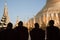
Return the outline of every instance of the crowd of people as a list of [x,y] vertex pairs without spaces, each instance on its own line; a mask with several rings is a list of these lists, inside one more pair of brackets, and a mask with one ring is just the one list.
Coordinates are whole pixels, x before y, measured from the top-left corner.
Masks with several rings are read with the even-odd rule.
[[28,40],[30,34],[31,40],[60,40],[60,31],[58,27],[54,26],[54,20],[50,20],[48,24],[50,25],[46,27],[46,30],[41,30],[43,29],[39,28],[39,24],[37,23],[33,24],[35,25],[35,29],[34,27],[29,33],[28,30],[24,25],[23,27],[23,22],[21,21],[19,22],[17,27],[14,29],[12,29],[13,25],[12,23],[8,23],[7,28],[2,30],[0,30],[0,40]]

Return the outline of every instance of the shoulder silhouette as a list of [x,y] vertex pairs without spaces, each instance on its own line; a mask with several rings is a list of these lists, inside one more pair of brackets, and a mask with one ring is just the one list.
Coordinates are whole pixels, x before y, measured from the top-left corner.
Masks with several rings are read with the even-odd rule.
[[12,26],[13,28],[13,24],[11,23],[12,22],[8,23],[6,30],[6,36],[7,36],[6,40],[13,40],[14,35],[12,34],[14,34],[13,31]]
[[8,23],[7,28],[9,30],[11,30],[13,26],[13,24],[12,23]]
[[12,30],[13,24],[12,23],[8,23],[7,26],[7,28],[5,30],[1,31],[1,35],[0,36],[1,36],[1,40],[13,40],[13,35]]
[[33,28],[30,32],[31,40],[44,40],[45,35],[44,30],[43,31],[40,27],[39,29],[39,24],[37,23],[35,23],[35,28]]
[[59,40],[59,30],[57,26],[54,26],[54,20],[50,20],[49,22],[49,26],[47,28],[47,40]]
[[21,40],[28,40],[28,30],[24,25],[23,27],[23,22],[21,20],[18,24],[18,27],[16,29],[18,35],[17,36],[18,38],[16,39]]

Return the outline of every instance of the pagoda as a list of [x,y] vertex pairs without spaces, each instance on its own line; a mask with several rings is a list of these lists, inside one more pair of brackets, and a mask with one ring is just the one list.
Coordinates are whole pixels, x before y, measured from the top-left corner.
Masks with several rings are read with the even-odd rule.
[[8,10],[6,1],[5,0],[4,7],[4,12],[0,22],[0,27],[7,27],[7,25],[10,21],[8,14]]

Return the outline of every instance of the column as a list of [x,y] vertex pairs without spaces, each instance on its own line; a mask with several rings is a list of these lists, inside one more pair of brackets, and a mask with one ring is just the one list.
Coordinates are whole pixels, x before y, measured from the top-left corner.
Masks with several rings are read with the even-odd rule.
[[54,20],[54,13],[51,13],[52,20]]
[[40,15],[39,22],[40,27],[41,27],[42,21],[41,22],[41,17]]
[[59,24],[59,20],[58,13],[56,13],[56,23],[57,27]]
[[47,12],[46,17],[47,15],[46,20],[46,26],[48,23],[48,18],[49,14]]
[[43,18],[43,22],[46,23],[46,15],[44,13]]

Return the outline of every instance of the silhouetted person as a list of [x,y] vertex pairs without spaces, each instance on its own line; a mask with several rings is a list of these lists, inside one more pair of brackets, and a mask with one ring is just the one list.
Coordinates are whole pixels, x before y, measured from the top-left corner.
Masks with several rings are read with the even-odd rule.
[[54,20],[50,20],[49,22],[49,26],[47,28],[47,40],[59,40],[59,29],[55,26],[54,25]]
[[5,31],[6,35],[6,40],[13,40],[13,35],[14,37],[13,32],[13,28],[12,30],[13,24],[12,23],[8,23],[7,27]]
[[35,28],[33,28],[30,32],[31,40],[44,40],[45,34],[45,32],[41,29],[39,28],[39,24],[37,23],[35,23]]
[[[0,34],[0,40],[6,40],[6,36],[7,38],[6,33],[6,29],[4,29],[4,25],[1,29]],[[7,26],[6,25],[6,27],[7,27]]]
[[23,22],[21,20],[18,24],[18,27],[16,29],[16,37],[17,39],[15,40],[28,40],[28,30],[24,25],[23,27]]
[[2,30],[0,32],[0,40],[5,40],[6,38],[5,32],[6,31]]
[[8,30],[12,30],[13,24],[12,23],[8,23],[7,28]]

